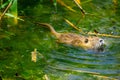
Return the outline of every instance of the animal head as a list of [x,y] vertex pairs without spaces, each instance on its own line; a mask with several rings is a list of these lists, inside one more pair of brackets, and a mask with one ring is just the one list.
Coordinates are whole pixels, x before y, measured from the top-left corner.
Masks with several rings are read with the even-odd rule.
[[84,49],[88,50],[92,50],[100,52],[104,51],[104,49],[105,41],[101,38],[94,36],[90,37],[85,37],[83,41],[82,39],[82,45]]

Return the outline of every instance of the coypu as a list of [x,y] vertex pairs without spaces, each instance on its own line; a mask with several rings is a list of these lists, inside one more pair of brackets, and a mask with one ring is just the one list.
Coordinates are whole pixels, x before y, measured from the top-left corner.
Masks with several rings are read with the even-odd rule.
[[78,47],[80,47],[86,50],[90,50],[94,51],[101,52],[104,50],[104,40],[100,38],[95,36],[91,36],[87,37],[87,36],[80,35],[73,33],[59,33],[55,31],[55,30],[50,24],[46,23],[37,23],[37,24],[48,27],[53,35],[55,35],[55,36],[58,40],[58,42],[72,45]]

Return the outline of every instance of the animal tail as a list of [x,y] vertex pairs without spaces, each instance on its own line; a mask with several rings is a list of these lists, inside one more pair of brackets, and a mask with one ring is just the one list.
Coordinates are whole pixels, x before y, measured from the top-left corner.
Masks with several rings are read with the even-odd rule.
[[46,23],[38,23],[36,24],[45,26],[50,29],[51,33],[57,37],[59,36],[59,33],[55,31],[55,30],[50,24]]

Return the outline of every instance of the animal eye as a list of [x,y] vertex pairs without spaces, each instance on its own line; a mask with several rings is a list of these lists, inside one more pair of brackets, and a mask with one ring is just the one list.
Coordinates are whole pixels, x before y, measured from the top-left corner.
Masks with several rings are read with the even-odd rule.
[[88,39],[85,39],[85,43],[88,43]]
[[99,42],[103,42],[102,38],[101,40],[100,38]]

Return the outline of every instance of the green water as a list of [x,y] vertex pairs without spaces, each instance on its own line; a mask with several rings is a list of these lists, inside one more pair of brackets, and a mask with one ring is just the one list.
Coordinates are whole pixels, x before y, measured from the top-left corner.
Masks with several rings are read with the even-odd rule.
[[[76,13],[72,12],[59,4],[58,3],[57,9],[57,13],[52,3],[48,1],[44,1],[40,0],[40,2],[35,5],[30,6],[29,4],[24,8],[25,5],[21,6],[19,10],[19,15],[26,21],[19,21],[18,25],[15,26],[10,23],[5,19],[2,24],[0,31],[0,36],[2,36],[0,39],[0,77],[4,80],[119,80],[120,78],[120,38],[116,38],[102,37],[106,42],[107,45],[104,53],[95,53],[83,50],[83,49],[70,46],[64,44],[60,44],[56,42],[56,38],[51,34],[49,30],[43,27],[38,26],[32,23],[33,21],[40,22],[44,22],[52,24],[56,30],[56,31],[61,32],[70,32],[79,33],[78,31],[74,29],[65,22],[63,18],[65,18],[71,21],[72,23],[77,24],[77,26],[85,32],[93,31],[96,30],[101,33],[107,34],[120,35],[120,22],[119,7],[118,5],[117,9],[111,0],[107,0],[103,2],[101,1],[93,0],[95,1],[82,1],[83,3],[82,5],[84,9],[87,13],[94,14],[92,15],[86,14],[85,18],[82,18],[82,15],[78,7],[71,1],[66,0],[65,3],[70,6],[77,11]],[[31,61],[31,53],[35,48],[37,49],[39,53],[37,57],[37,61],[36,63]]]

